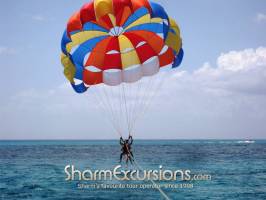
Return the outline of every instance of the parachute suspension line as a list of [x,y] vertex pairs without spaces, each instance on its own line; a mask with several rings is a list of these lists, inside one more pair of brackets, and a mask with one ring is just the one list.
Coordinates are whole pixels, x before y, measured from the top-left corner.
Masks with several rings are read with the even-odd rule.
[[159,74],[157,80],[156,78],[156,82],[158,83],[154,84],[154,88],[152,89],[153,93],[151,93],[151,97],[150,97],[148,102],[147,102],[143,111],[143,115],[145,115],[145,114],[151,105],[152,99],[154,99],[161,89],[166,79],[166,74],[168,73],[164,72],[161,74]]
[[150,84],[146,87],[149,88],[145,90],[145,94],[149,97],[143,97],[147,100],[145,101],[143,101],[144,106],[141,106],[142,108],[141,112],[137,115],[133,121],[132,130],[131,130],[132,132],[135,127],[136,122],[137,124],[138,119],[145,115],[150,106],[152,101],[156,96],[158,93],[158,92],[163,85],[164,81],[165,83],[166,75],[168,73],[164,72],[161,74],[157,74],[151,77],[150,78],[149,82]]
[[121,133],[123,130],[123,122],[122,124],[123,118],[123,112],[121,102],[122,104],[121,95],[121,89],[119,85],[116,89],[117,92],[116,96],[117,94],[117,100],[115,102],[117,106],[117,110],[116,112],[118,116],[119,122],[118,120],[118,125],[120,129]]
[[117,99],[118,101],[117,95],[114,90],[118,88],[111,86],[107,86],[111,88],[106,91],[110,91],[109,93],[111,98],[109,99],[111,106],[112,104],[111,109],[112,107],[113,111],[115,117],[115,121],[118,128],[120,132],[122,131],[121,124],[121,119],[120,119],[121,117],[118,112],[118,104]]
[[125,99],[125,104],[126,110],[125,108],[126,113],[127,125],[126,123],[127,127],[127,134],[130,135],[129,129],[130,125],[130,121],[131,105],[131,88],[129,83],[124,83],[123,87]]
[[[124,83],[123,86],[124,93],[125,99],[126,114],[128,129],[128,134],[131,135],[132,135],[131,129],[133,118],[137,111],[137,109],[135,109],[135,105],[136,106],[138,101],[137,100],[139,96],[138,94],[138,90],[137,92],[136,89],[139,84],[139,83],[140,80],[133,83]],[[130,58],[128,59],[132,59],[134,58]]]
[[137,82],[134,88],[133,95],[131,96],[132,106],[132,111],[130,115],[130,133],[132,133],[132,127],[134,123],[133,124],[134,119],[138,114],[141,110],[141,106],[144,99],[145,99],[143,94],[144,92],[145,79],[144,77],[138,81]]
[[131,133],[131,128],[133,123],[132,123],[135,116],[138,112],[140,103],[141,89],[142,83],[142,79],[138,81],[137,84],[137,92],[136,90],[134,96],[132,96],[132,99],[134,102],[133,110],[131,116],[130,123],[131,121],[130,126],[130,131]]
[[105,103],[99,95],[95,90],[95,87],[93,91],[95,94],[93,95],[93,99],[94,97],[97,103],[94,105],[96,105],[98,110],[100,110],[101,114],[101,116],[102,116],[108,121],[109,121],[112,126],[117,134],[120,135],[121,135],[119,131],[118,131],[114,125],[114,122],[113,124],[112,119],[106,117],[106,113],[108,114],[109,111],[106,108],[106,106],[104,106]]
[[108,101],[114,117],[114,122],[116,126],[120,133],[120,136],[122,136],[122,132],[123,130],[121,126],[123,123],[121,122],[122,118],[119,114],[118,111],[118,107],[117,103],[118,104],[117,100],[116,95],[113,90],[116,88],[113,86],[105,86],[108,87],[108,88],[109,89],[105,90],[104,91],[107,96],[107,99]]
[[150,80],[151,84],[149,86],[148,90],[149,92],[147,94],[148,98],[147,96],[147,101],[145,102],[144,103],[143,109],[141,113],[140,112],[140,117],[145,114],[146,108],[146,107],[149,103],[150,102],[151,102],[153,98],[153,94],[155,93],[155,90],[154,90],[158,81],[158,80],[160,77],[158,74],[154,76],[153,75],[151,82]]
[[[117,125],[115,118],[114,113],[112,109],[109,105],[110,105],[109,101],[109,97],[105,98],[104,97],[101,99],[106,99],[103,101],[106,101],[106,111],[107,109],[109,113],[109,117],[108,117],[110,122],[111,122],[116,132],[121,136],[122,133],[121,132],[118,126]],[[105,90],[104,88],[102,92],[106,91]],[[105,87],[107,86],[102,86]]]
[[124,103],[126,114],[127,126],[128,130],[128,134],[130,134],[129,129],[129,121],[128,110],[126,97],[125,88],[124,84],[126,83],[122,83],[123,97]]
[[137,95],[139,96],[138,111],[134,117],[133,121],[132,119],[131,131],[133,131],[134,128],[137,121],[137,119],[139,119],[143,111],[146,101],[148,100],[149,94],[152,91],[148,88],[152,88],[151,87],[154,77],[152,76],[150,77],[144,77],[142,82],[142,86],[139,94]]
[[146,113],[150,106],[152,101],[155,97],[165,81],[167,72],[163,72],[149,77],[144,77],[139,80],[133,84],[131,83],[122,83],[118,86],[109,86],[102,84],[98,86],[92,88],[95,93],[94,98],[96,98],[96,104],[102,112],[101,114],[110,122],[114,129],[117,134],[121,137],[127,133],[131,135],[135,128],[137,121]]
[[100,89],[102,93],[102,100],[106,102],[106,110],[108,110],[110,114],[109,113],[109,117],[112,123],[115,128],[116,131],[120,133],[118,134],[121,135],[121,134],[118,127],[117,126],[115,116],[113,111],[112,106],[110,103],[108,94],[106,93],[105,88],[107,86],[103,85],[102,84],[102,88]]
[[145,115],[147,111],[151,105],[152,99],[156,98],[156,97],[163,86],[165,82],[167,75],[167,74],[168,73],[164,72],[158,76],[160,78],[156,79],[157,83],[155,85],[154,83],[154,88],[150,91],[153,91],[144,108],[142,115]]
[[140,90],[142,81],[140,79],[136,84],[138,85],[135,88],[135,90],[133,94],[135,94],[135,98],[134,99],[132,95],[133,102],[132,111],[130,121],[131,122],[130,125],[130,133],[132,133],[132,129],[134,117],[137,115],[138,111],[138,104],[140,96],[140,92],[139,94]]
[[122,135],[120,130],[117,126],[117,125],[113,111],[110,105],[109,98],[107,94],[106,95],[105,87],[107,86],[103,85],[100,85],[102,86],[96,87],[97,89],[97,91],[95,91],[96,95],[97,96],[99,97],[98,101],[99,103],[101,102],[103,106],[102,105],[103,110],[107,111],[106,114],[110,116],[108,117],[104,114],[103,114],[106,119],[110,122],[114,129],[116,133],[120,136]]
[[117,102],[119,105],[119,113],[118,113],[120,117],[120,121],[119,125],[121,132],[123,129],[123,125],[124,115],[122,107],[123,98],[122,96],[121,85],[118,86],[119,95],[118,93],[119,97],[119,101]]
[[125,111],[123,108],[123,101],[124,103],[123,98],[122,87],[120,84],[116,89],[116,90],[118,94],[118,101],[115,103],[119,104],[116,106],[118,106],[117,113],[119,117],[119,121],[117,122],[119,125],[121,132],[125,132],[125,129],[124,128],[126,120]]
[[131,122],[130,125],[130,133],[132,133],[132,128],[134,124],[134,120],[138,114],[141,110],[141,106],[144,99],[145,100],[143,93],[144,93],[145,78],[144,77],[138,81],[138,87],[136,87],[137,91],[135,91],[134,97],[136,97],[132,99],[134,99],[134,105],[135,103],[133,110],[133,111],[130,122]]
[[131,134],[130,128],[132,123],[132,117],[134,114],[135,113],[134,106],[136,103],[136,90],[137,84],[134,84],[134,85],[131,83],[129,83],[128,86],[129,96],[128,94],[129,99],[128,97],[129,103],[128,101],[129,111],[128,117],[129,119],[129,134]]
[[133,87],[131,82],[130,84],[129,82],[129,87],[128,85],[129,89],[127,89],[131,92],[130,93],[128,97],[129,103],[129,116],[128,114],[129,122],[129,127],[128,125],[129,132],[129,136],[131,133],[130,129],[132,120],[132,116],[134,113],[134,108],[133,104],[134,106],[136,99],[136,93],[133,92],[135,92],[134,87],[136,87],[137,82]]

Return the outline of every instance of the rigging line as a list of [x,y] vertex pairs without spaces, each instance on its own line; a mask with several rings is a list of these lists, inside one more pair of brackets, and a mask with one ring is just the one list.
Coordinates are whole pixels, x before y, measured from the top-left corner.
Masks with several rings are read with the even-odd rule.
[[153,88],[150,90],[154,92],[153,93],[151,92],[150,96],[144,106],[144,110],[143,108],[142,113],[140,113],[137,119],[136,118],[134,123],[136,123],[138,119],[145,115],[145,114],[151,105],[152,99],[154,99],[156,95],[157,95],[160,90],[160,89],[164,84],[167,76],[167,72],[162,72],[162,74],[158,74],[154,75],[157,76],[155,80],[155,83],[153,84]]
[[152,95],[154,92],[154,88],[155,88],[157,83],[160,78],[160,76],[159,71],[158,73],[154,75],[150,85],[149,88],[149,92],[147,94],[148,98],[147,96],[147,101],[143,103],[145,104],[143,107],[142,113],[145,108],[145,105],[148,104],[146,103],[152,100]]
[[117,126],[115,127],[119,126],[116,124],[118,123],[116,119],[115,113],[112,105],[110,101],[110,98],[107,91],[106,90],[104,85],[103,89],[104,95],[105,93],[106,100],[109,106],[107,106],[110,110],[113,118],[114,124]]
[[137,83],[132,83],[131,86],[131,99],[130,97],[131,101],[131,109],[130,118],[129,122],[130,122],[129,130],[130,134],[132,134],[131,131],[132,124],[133,120],[134,117],[137,112],[136,106],[138,101],[137,102],[139,95],[139,93],[140,81],[137,81]]
[[113,125],[111,121],[107,120],[106,115],[103,113],[107,113],[106,112],[102,104],[104,104],[96,98],[98,97],[96,96],[98,95],[93,95],[93,99],[96,99],[96,102],[98,103],[95,104],[98,110],[100,111],[102,117],[103,116],[109,123],[110,121],[110,123],[112,126],[116,134],[117,133],[119,136],[120,134]]
[[149,77],[142,77],[140,84],[140,89],[138,93],[138,100],[137,105],[136,114],[132,120],[131,130],[131,132],[133,128],[132,128],[135,124],[134,122],[137,117],[142,110],[143,102],[147,99],[145,98],[146,96],[146,89],[148,84],[150,80],[150,79],[147,78]]
[[118,87],[114,88],[115,91],[113,92],[115,93],[117,97],[115,103],[117,109],[117,113],[120,123],[118,123],[119,127],[119,128],[121,131],[121,133],[123,129],[122,127],[122,123],[123,117],[121,113],[121,97],[120,90],[120,86],[116,86]]
[[137,84],[138,85],[134,87],[135,90],[133,94],[134,96],[135,97],[131,99],[135,100],[133,101],[132,112],[130,122],[131,120],[130,128],[130,132],[131,134],[131,129],[133,128],[131,128],[133,124],[133,122],[132,124],[135,114],[136,116],[137,111],[136,104],[137,106],[137,101],[139,97],[139,92],[138,94],[140,86],[140,81],[138,81]]
[[[107,115],[109,111],[108,108],[107,110],[108,106],[104,106],[105,103],[104,98],[101,98],[100,91],[100,86],[97,87],[93,87],[92,89],[92,93],[96,94],[91,96],[97,101],[96,106],[99,106],[97,107],[101,109],[98,109],[107,121],[112,125],[115,132],[119,134],[117,135],[121,135],[121,134],[117,128],[116,128],[114,123],[110,117],[110,114],[107,120],[106,114],[103,113],[107,113]],[[98,97],[98,101],[97,99]]]
[[113,112],[115,118],[118,123],[118,114],[116,108],[116,103],[115,105],[116,100],[115,95],[113,92],[114,88],[114,86],[108,86],[108,88],[106,88],[106,93],[108,97],[108,101],[110,102],[111,108]]
[[137,94],[137,98],[136,109],[134,117],[132,119],[131,131],[132,131],[134,124],[134,120],[139,113],[140,111],[141,113],[141,109],[142,101],[144,100],[143,98],[145,97],[143,97],[145,82],[146,77],[143,77],[140,81],[138,90]]
[[130,134],[129,129],[129,123],[128,114],[127,107],[127,103],[125,95],[125,92],[124,83],[122,83],[123,85],[122,84],[123,91],[124,105],[125,105],[126,113],[127,124],[128,130],[128,134]]
[[152,85],[151,84],[149,95],[148,93],[149,97],[147,99],[147,101],[146,101],[144,106],[143,107],[142,114],[141,112],[140,116],[143,116],[147,110],[148,104],[149,106],[154,98],[154,94],[156,93],[156,89],[159,81],[157,80],[160,80],[160,76],[158,73],[157,75],[154,79]]
[[133,119],[136,113],[136,107],[138,95],[139,83],[138,81],[135,86],[134,84],[134,91],[132,95],[132,112],[130,118],[130,134],[131,132],[131,128]]
[[117,96],[114,90],[117,88],[113,86],[114,87],[110,86],[109,89],[110,100],[110,104],[112,105],[114,116],[117,123],[117,126],[120,127],[121,122],[119,116],[120,118],[118,111],[117,104],[117,100],[116,96]]
[[[106,86],[102,85],[104,86],[101,88],[97,88],[98,92],[96,90],[96,94],[99,95],[100,99],[100,100],[98,101],[103,103],[103,107],[102,108],[106,111],[108,111],[105,113],[109,114],[109,117],[107,117],[108,119],[107,121],[111,122],[112,125],[115,131],[121,136],[121,133],[115,121],[115,119],[112,113],[112,111],[113,110],[107,109],[111,107],[107,105],[108,103],[106,99],[108,98],[106,96],[105,99],[103,95],[105,95],[100,93],[103,93],[104,89],[102,88]],[[105,117],[106,119],[106,115],[104,115]]]
[[157,75],[152,75],[154,76],[145,77],[145,79],[146,83],[144,85],[143,83],[142,91],[140,95],[140,98],[139,111],[133,120],[133,125],[132,123],[131,131],[132,131],[137,121],[142,115],[144,108],[145,105],[148,100],[149,96],[149,95],[151,91],[149,88],[153,88],[150,86],[152,86],[155,78],[153,77]]
[[130,86],[132,86],[129,82],[126,86],[127,89],[125,90],[126,92],[127,103],[128,111],[128,133],[130,136],[130,126],[131,122],[130,119],[131,121],[130,115],[131,117],[132,107],[131,105],[132,101],[132,87]]
[[131,110],[129,118],[130,120],[129,119],[130,124],[129,129],[129,131],[132,123],[132,117],[134,114],[135,113],[134,108],[136,97],[136,90],[137,84],[135,83],[131,83],[130,88],[131,86],[131,91],[130,104],[130,108]]
[[145,107],[143,111],[143,115],[144,115],[151,105],[152,99],[154,99],[160,90],[163,86],[165,82],[167,75],[166,77],[167,73],[166,72],[162,72],[164,73],[160,76],[158,76],[162,78],[158,78],[157,81],[158,83],[154,85],[153,93],[151,93],[151,97],[148,102],[147,102]]
[[[121,133],[120,132],[116,127],[112,119],[111,117],[110,119],[111,114],[110,116],[110,112],[106,107],[108,106],[104,106],[105,102],[104,101],[100,96],[96,90],[95,92],[96,88],[94,91],[95,95],[93,95],[93,98],[95,98],[97,102],[96,104],[101,112],[101,114],[111,125],[116,133],[120,136],[121,136]],[[106,112],[108,116],[108,112],[109,113],[109,117],[106,116]]]
[[118,123],[119,129],[120,127],[121,132],[124,132],[124,121],[125,121],[122,105],[122,99],[121,84],[119,86],[115,87],[114,87],[116,95],[117,95],[116,105],[117,109],[117,114],[119,119]]
[[[135,126],[139,119],[140,119],[148,112],[146,112],[148,109],[148,105],[152,104],[150,103],[150,104],[146,102],[144,106],[143,104],[143,109],[142,110],[139,114],[135,119],[134,122],[134,126],[132,126],[132,132],[134,130]],[[151,102],[151,100],[149,101]]]
[[142,112],[144,107],[144,106],[148,100],[151,92],[153,91],[151,90],[154,83],[155,82],[156,74],[152,76],[150,76],[148,80],[149,80],[147,84],[144,92],[146,93],[144,93],[145,97],[144,95],[145,99],[144,100],[141,109],[142,107]]
[[122,88],[122,84],[120,84],[119,87],[119,98],[120,96],[119,100],[120,112],[121,119],[123,119],[123,121],[121,121],[120,126],[122,131],[124,131],[124,125],[123,127],[125,119],[126,115],[125,117],[125,112],[124,112],[122,107],[123,103],[123,99]]
[[[134,116],[135,110],[134,110],[135,108],[137,92],[136,89],[138,85],[138,83],[130,83],[130,90],[131,92],[129,100],[130,99],[129,109],[130,107],[129,118],[129,131],[131,128],[130,129],[132,122],[132,117]],[[131,134],[131,132],[128,133]]]
[[[124,85],[125,89],[125,96],[126,102],[127,112],[128,126],[127,125],[129,131],[130,124],[130,120],[131,108],[130,106],[131,102],[130,103],[131,99],[131,91],[130,84],[128,83]],[[130,134],[129,132],[128,130],[128,134]]]
[[[126,111],[127,127],[128,131],[128,135],[130,135],[130,115],[131,111],[130,106],[131,92],[130,83],[123,83],[123,92],[124,96]],[[129,58],[131,63],[132,61],[133,63],[133,59],[132,57]],[[126,99],[127,98],[129,99]]]

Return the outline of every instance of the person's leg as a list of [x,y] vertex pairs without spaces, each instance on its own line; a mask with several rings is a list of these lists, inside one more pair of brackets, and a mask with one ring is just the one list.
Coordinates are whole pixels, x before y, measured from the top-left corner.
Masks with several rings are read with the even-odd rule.
[[134,157],[133,152],[131,150],[130,153],[132,157],[133,159]]
[[133,160],[130,154],[129,156],[128,154],[130,162],[133,166],[133,161],[131,160]]
[[126,169],[128,166],[128,160],[129,158],[127,154],[126,155]]
[[120,164],[122,162],[122,158],[124,153],[122,152],[120,155]]

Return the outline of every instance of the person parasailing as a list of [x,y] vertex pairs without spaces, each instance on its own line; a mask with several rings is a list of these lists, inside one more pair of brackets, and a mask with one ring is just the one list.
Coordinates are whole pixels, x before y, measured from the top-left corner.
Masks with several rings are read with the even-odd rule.
[[125,140],[121,137],[120,138],[121,151],[120,158],[120,164],[122,161],[123,156],[126,156],[126,164],[128,164],[128,159],[132,165],[134,160],[134,155],[133,155],[131,146],[133,143],[133,139],[131,135],[129,135],[129,138]]

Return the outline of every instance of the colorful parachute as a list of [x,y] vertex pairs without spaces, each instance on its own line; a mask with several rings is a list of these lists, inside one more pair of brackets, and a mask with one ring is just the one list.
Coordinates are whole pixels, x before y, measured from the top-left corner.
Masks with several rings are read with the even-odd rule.
[[168,16],[163,7],[156,3],[145,0],[94,0],[84,6],[69,19],[67,26],[62,38],[61,45],[62,52],[61,61],[64,68],[64,74],[71,84],[74,90],[78,93],[84,93],[89,87],[92,94],[94,89],[100,89],[94,95],[99,98],[93,102],[101,104],[105,115],[109,114],[109,118],[117,133],[121,135],[126,131],[120,127],[124,124],[129,134],[131,134],[136,121],[144,112],[158,90],[161,84],[160,77],[156,78],[159,71],[163,68],[174,68],[180,65],[183,58],[182,42],[179,28],[175,21]]
[[170,64],[175,68],[181,63],[183,56],[182,44],[179,29],[174,20],[169,17],[163,8],[159,4],[145,0],[94,0],[84,6],[69,19],[66,30],[63,35],[61,44],[62,52],[61,61],[64,67],[64,73],[76,92],[81,93],[86,91],[90,86],[102,83],[112,86],[120,85],[122,82],[129,83],[135,82],[146,76],[151,76],[159,72],[160,67],[166,66]]

